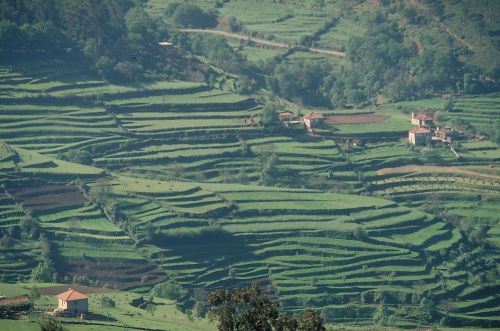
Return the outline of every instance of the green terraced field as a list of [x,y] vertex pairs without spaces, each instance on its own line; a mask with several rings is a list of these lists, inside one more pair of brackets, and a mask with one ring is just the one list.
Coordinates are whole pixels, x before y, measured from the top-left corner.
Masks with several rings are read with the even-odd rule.
[[[430,195],[441,195],[442,205],[456,216],[492,224],[487,230],[486,256],[498,260],[498,229],[496,215],[498,192],[497,170],[487,165],[498,160],[497,146],[489,142],[472,140],[457,146],[467,167],[459,169],[481,173],[480,177],[463,174],[378,174],[385,168],[420,165],[435,166],[459,162],[447,148],[413,148],[399,139],[410,126],[408,116],[397,109],[400,104],[380,106],[374,113],[386,116],[381,123],[333,125],[327,137],[305,135],[302,130],[267,133],[248,121],[259,116],[262,107],[252,98],[212,89],[197,82],[154,82],[139,86],[115,85],[82,74],[77,82],[70,79],[77,69],[66,68],[54,77],[49,64],[27,73],[5,68],[0,73],[0,170],[4,192],[0,197],[0,229],[7,229],[30,212],[57,249],[58,271],[69,282],[77,281],[97,285],[147,292],[153,284],[170,277],[192,293],[259,282],[290,311],[299,311],[306,307],[320,308],[329,320],[368,325],[378,304],[374,294],[383,291],[391,311],[402,305],[413,309],[419,304],[411,301],[413,294],[433,293],[439,303],[456,297],[453,319],[484,324],[495,320],[497,297],[484,292],[473,278],[477,274],[486,279],[485,261],[467,256],[463,249],[477,249],[465,241],[464,234],[444,219],[425,213]],[[18,240],[10,250],[3,250],[0,271],[10,281],[25,279],[40,260],[39,242]],[[276,155],[279,178],[276,187],[257,185],[267,156]],[[60,159],[73,150],[90,154],[90,166]],[[404,107],[445,107],[443,99],[410,102]],[[326,115],[363,114],[373,110],[327,109]],[[412,314],[398,317],[398,326],[417,326],[418,322]],[[359,146],[345,147],[346,138],[353,136],[368,140]],[[296,53],[289,58],[291,62],[304,54]],[[468,199],[453,199],[459,193]]]
[[[214,288],[224,285],[245,283],[256,279],[271,285],[287,308],[298,309],[305,304],[324,307],[350,300],[358,300],[361,292],[376,290],[392,271],[399,276],[387,288],[397,292],[405,282],[425,281],[429,288],[438,287],[436,276],[419,256],[420,252],[438,250],[436,242],[445,241],[452,247],[462,238],[444,222],[381,199],[303,190],[278,189],[230,184],[204,184],[199,187],[185,183],[167,182],[119,177],[112,184],[112,195],[122,211],[135,221],[151,217],[149,221],[160,229],[169,244],[162,245],[151,254],[156,261],[188,288]],[[232,204],[232,209],[221,211],[209,222],[197,215],[197,210],[179,213],[160,201],[191,196],[203,191],[203,201],[209,198],[211,193]],[[353,234],[358,227],[364,229],[366,237],[357,239]],[[134,205],[129,199],[134,195]],[[145,226],[140,221],[137,226]]]

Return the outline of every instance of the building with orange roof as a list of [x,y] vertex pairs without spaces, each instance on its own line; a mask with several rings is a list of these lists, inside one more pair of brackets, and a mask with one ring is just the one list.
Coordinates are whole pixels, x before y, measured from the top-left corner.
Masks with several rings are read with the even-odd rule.
[[283,111],[278,114],[278,116],[281,122],[288,122],[294,119],[295,115],[292,112],[288,111]]
[[58,308],[55,310],[66,315],[75,316],[88,313],[88,296],[73,289],[69,288],[68,290],[64,292],[57,295],[58,299]]
[[422,126],[426,126],[426,127],[434,125],[433,124],[433,117],[429,115],[425,114],[416,114],[412,112],[411,115],[411,123],[415,125]]
[[431,139],[431,131],[425,128],[419,127],[418,128],[414,128],[408,131],[408,139],[411,144],[416,145],[426,145]]
[[316,128],[322,125],[323,124],[324,116],[315,112],[313,112],[309,114],[304,116],[303,119],[304,123],[307,127],[307,128],[311,130],[311,129]]

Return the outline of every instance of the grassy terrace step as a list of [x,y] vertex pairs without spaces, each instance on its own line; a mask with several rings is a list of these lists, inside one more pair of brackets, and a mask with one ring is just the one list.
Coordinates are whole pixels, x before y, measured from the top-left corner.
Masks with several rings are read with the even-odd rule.
[[[420,251],[441,243],[438,238],[452,245],[460,239],[443,222],[385,200],[371,197],[359,197],[343,194],[323,193],[310,190],[274,188],[248,185],[171,182],[156,180],[131,179],[121,176],[114,179],[112,192],[114,199],[132,202],[134,207],[123,209],[128,214],[139,219],[153,217],[160,230],[167,238],[152,251],[162,268],[172,273],[180,283],[188,287],[202,287],[209,288],[232,285],[270,276],[278,290],[283,292],[280,296],[287,307],[292,307],[293,297],[302,302],[317,296],[326,285],[334,293],[357,297],[361,291],[373,290],[390,281],[395,291],[402,291],[409,284],[423,282],[429,288],[439,288],[437,276],[427,267]],[[214,222],[221,232],[202,232],[212,226],[205,219],[194,220],[184,215],[176,215],[176,210],[168,204],[168,200],[178,203],[191,196],[200,201],[215,196],[228,200],[236,207],[237,211],[217,217]],[[358,239],[352,233],[357,226],[364,229],[368,240]],[[394,232],[392,240],[377,236],[375,231]],[[315,300],[317,306],[326,306],[338,299],[334,299],[321,302]],[[395,235],[405,228],[409,229],[406,235]],[[390,280],[390,272],[396,272],[397,278]],[[234,277],[229,277],[229,269],[234,269]],[[317,284],[311,287],[311,280],[314,276]],[[298,290],[302,286],[308,286],[307,290]],[[130,200],[130,195],[134,195],[136,199]]]

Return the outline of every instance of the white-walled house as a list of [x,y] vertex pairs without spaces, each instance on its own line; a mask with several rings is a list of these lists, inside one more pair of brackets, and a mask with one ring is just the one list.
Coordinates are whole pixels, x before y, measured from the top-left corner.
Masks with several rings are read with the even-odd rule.
[[67,291],[57,295],[58,299],[58,306],[57,311],[62,312],[66,315],[75,316],[82,314],[88,314],[88,296],[73,289],[69,288]]

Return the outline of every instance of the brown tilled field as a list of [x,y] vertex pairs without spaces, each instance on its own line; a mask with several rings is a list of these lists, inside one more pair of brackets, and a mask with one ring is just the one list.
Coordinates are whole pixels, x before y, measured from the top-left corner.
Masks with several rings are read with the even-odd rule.
[[47,287],[39,288],[40,294],[45,295],[57,295],[68,290],[68,288],[71,288],[82,293],[89,294],[98,293],[102,293],[114,291],[115,290],[95,287],[92,287],[80,285],[70,284],[66,284],[68,285],[59,285]]
[[132,287],[158,283],[165,279],[165,275],[153,265],[144,260],[133,263],[96,261],[98,262],[83,260],[67,260],[68,275],[73,276],[85,276],[91,280],[98,279],[103,283],[107,283],[118,289],[124,289]]
[[326,117],[325,120],[327,124],[339,125],[344,124],[350,124],[371,123],[375,123],[380,122],[386,119],[387,117],[383,115],[369,114],[357,114],[355,115],[334,115]]
[[81,206],[85,204],[86,200],[80,191],[78,187],[73,185],[69,186],[65,185],[42,185],[44,186],[28,187],[16,190],[11,192],[17,202],[21,203],[25,208],[31,211],[38,211],[49,210],[68,207]]
[[30,301],[30,299],[28,295],[20,295],[22,296],[18,296],[10,298],[6,298],[0,299],[0,305],[15,305],[28,302]]

